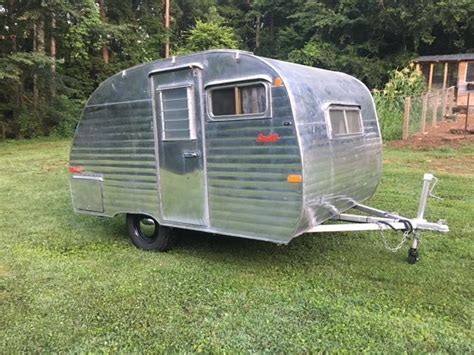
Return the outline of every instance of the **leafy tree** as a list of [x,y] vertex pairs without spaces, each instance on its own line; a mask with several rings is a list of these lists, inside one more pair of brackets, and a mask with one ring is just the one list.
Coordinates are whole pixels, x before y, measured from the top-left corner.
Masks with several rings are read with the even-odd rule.
[[235,34],[232,28],[225,26],[218,22],[203,22],[198,20],[195,27],[189,31],[186,37],[185,45],[177,51],[178,54],[182,54],[204,50],[220,48],[238,48],[238,42]]

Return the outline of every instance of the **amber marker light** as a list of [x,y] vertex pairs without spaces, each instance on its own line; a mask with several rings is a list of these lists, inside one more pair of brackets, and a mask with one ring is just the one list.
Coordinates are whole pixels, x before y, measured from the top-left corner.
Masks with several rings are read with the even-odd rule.
[[283,86],[283,80],[279,77],[278,77],[274,79],[274,85],[275,87],[279,87]]
[[302,183],[302,176],[300,175],[288,175],[287,179],[288,183]]

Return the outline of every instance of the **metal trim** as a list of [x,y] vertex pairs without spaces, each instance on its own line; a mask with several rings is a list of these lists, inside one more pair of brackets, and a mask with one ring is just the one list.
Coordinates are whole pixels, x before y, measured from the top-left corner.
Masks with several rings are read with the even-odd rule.
[[207,91],[210,86],[224,85],[226,84],[231,85],[235,83],[238,83],[246,81],[256,81],[261,80],[265,81],[269,83],[272,83],[272,77],[268,75],[252,75],[254,76],[249,76],[243,77],[236,79],[231,79],[217,80],[209,82],[203,88]]
[[190,84],[180,84],[178,85],[166,85],[158,86],[154,89],[157,91],[162,91],[175,89],[182,88],[192,87],[194,85]]
[[154,74],[161,73],[183,69],[190,69],[197,68],[203,70],[204,68],[202,64],[197,62],[193,62],[191,63],[190,63],[178,66],[174,66],[166,68],[157,69],[153,70],[148,73],[148,77],[149,77]]
[[204,184],[204,219],[206,227],[206,230],[208,230],[210,226],[210,212],[209,208],[210,204],[209,199],[209,189],[207,161],[206,134],[206,118],[206,111],[205,104],[207,107],[207,101],[203,99],[204,88],[203,85],[202,71],[199,69],[197,76],[197,88],[199,95],[200,112],[201,136],[201,142],[203,170]]
[[189,139],[191,140],[195,140],[197,139],[196,128],[196,122],[195,101],[195,96],[194,85],[192,85],[187,88],[188,114],[189,124]]
[[162,193],[161,188],[161,178],[160,173],[161,169],[159,156],[160,152],[159,149],[158,126],[159,122],[156,113],[156,93],[153,78],[149,75],[148,77],[150,85],[150,91],[152,98],[152,111],[153,123],[152,127],[153,131],[155,154],[156,173],[157,179],[158,205],[157,217],[156,219],[160,225],[163,220]]
[[95,175],[97,176],[89,175],[72,175],[72,179],[87,180],[91,180],[103,182],[104,181],[103,176]]
[[[124,104],[128,104],[138,102],[144,102],[152,100],[150,99],[142,99],[138,100],[132,100],[128,101],[114,102],[98,104],[86,105],[85,108],[92,107],[99,107],[117,105]],[[81,117],[82,119],[82,114]]]

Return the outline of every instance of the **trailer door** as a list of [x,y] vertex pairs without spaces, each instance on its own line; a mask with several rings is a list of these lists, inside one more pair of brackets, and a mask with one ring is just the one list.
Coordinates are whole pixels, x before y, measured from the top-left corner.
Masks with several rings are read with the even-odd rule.
[[155,127],[158,146],[159,181],[161,212],[161,217],[164,222],[179,223],[197,225],[207,225],[207,203],[205,187],[205,174],[203,156],[203,146],[201,129],[202,111],[202,100],[201,69],[188,67],[155,73],[151,75],[154,104]]

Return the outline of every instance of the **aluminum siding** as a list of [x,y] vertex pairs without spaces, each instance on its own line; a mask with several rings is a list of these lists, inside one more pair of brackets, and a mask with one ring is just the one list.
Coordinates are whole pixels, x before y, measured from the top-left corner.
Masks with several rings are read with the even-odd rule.
[[[378,121],[372,97],[367,88],[358,80],[348,75],[279,61],[266,60],[281,73],[285,81],[290,83],[288,89],[294,109],[295,119],[303,157],[304,193],[304,215],[296,233],[300,234],[312,227],[372,196],[376,189],[380,180],[382,171],[382,144]],[[351,104],[360,106],[364,130],[362,134],[331,139],[328,135],[325,113],[326,107],[333,103]]]
[[[273,118],[240,121],[220,122],[206,122],[206,140],[210,217],[211,226],[218,231],[223,230],[243,233],[252,236],[262,236],[269,239],[285,242],[290,241],[301,213],[302,197],[302,184],[291,184],[286,181],[289,174],[301,174],[302,170],[298,144],[293,126],[284,126],[283,122],[293,122],[289,101],[284,88],[272,88],[273,104]],[[272,144],[260,144],[255,141],[259,134],[276,134],[280,135],[280,141]]]
[[[302,206],[302,185],[287,183],[288,174],[302,174],[301,157],[294,123],[292,110],[286,87],[271,86],[272,118],[212,121],[206,113],[205,129],[210,222],[211,228],[217,232],[228,233],[285,243],[291,240],[301,216]],[[257,57],[243,54],[238,62],[234,56],[209,58],[208,67],[213,70],[204,70],[205,85],[225,78],[230,82],[264,74],[272,80],[278,75]],[[279,134],[279,142],[262,144],[257,142],[258,135]]]
[[[74,166],[79,165],[84,167],[83,175],[96,175],[103,176],[103,198],[104,210],[102,215],[111,216],[121,212],[142,213],[157,217],[158,211],[159,199],[152,110],[152,104],[149,98],[146,72],[142,68],[131,72],[125,72],[112,77],[100,85],[95,94],[92,95],[84,110],[80,123],[77,127],[71,150],[70,165]],[[141,87],[137,88],[136,84],[127,85],[141,81]]]

